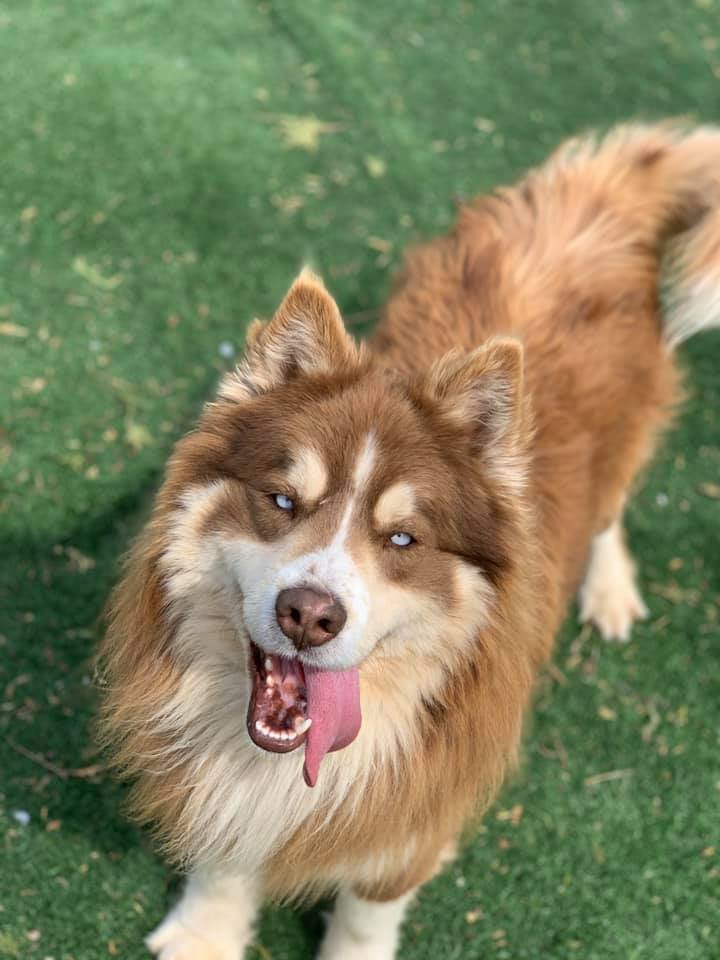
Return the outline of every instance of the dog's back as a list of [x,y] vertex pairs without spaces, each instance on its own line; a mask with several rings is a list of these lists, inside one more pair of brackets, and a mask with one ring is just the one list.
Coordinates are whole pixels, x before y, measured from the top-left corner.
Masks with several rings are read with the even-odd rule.
[[[543,541],[559,575],[558,617],[581,574],[591,536],[605,529],[619,514],[632,481],[652,453],[659,430],[668,423],[682,395],[672,349],[692,334],[720,323],[720,132],[702,128],[686,133],[677,125],[618,127],[604,142],[589,138],[566,142],[546,163],[515,186],[481,198],[462,209],[453,232],[409,254],[372,342],[394,367],[420,369],[452,347],[472,348],[493,334],[516,334],[525,346],[526,384],[533,403],[536,427],[533,479],[542,511]],[[658,289],[663,265],[673,280],[666,312],[660,311]]]

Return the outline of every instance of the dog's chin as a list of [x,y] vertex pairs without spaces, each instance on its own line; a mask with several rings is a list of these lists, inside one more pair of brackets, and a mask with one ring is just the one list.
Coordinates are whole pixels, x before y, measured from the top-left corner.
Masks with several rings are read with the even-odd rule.
[[310,724],[307,714],[307,700],[305,674],[300,660],[267,653],[250,641],[249,668],[252,681],[252,688],[247,716],[247,727],[250,738],[261,749],[275,753],[288,753],[295,750],[305,742]]

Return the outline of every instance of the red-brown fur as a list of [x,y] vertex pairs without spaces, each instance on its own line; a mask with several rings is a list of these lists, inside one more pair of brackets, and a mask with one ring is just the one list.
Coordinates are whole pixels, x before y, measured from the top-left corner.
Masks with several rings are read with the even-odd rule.
[[[687,137],[670,126],[618,132],[598,149],[588,141],[566,146],[542,168],[516,186],[467,205],[450,234],[410,253],[366,354],[348,346],[325,292],[312,280],[297,293],[321,318],[329,348],[327,370],[280,388],[278,396],[299,407],[308,394],[339,396],[329,426],[397,404],[402,428],[382,427],[394,446],[404,445],[423,468],[422,438],[432,434],[463,491],[474,490],[492,506],[485,525],[471,523],[472,501],[447,506],[468,516],[467,531],[453,530],[446,514],[442,533],[457,551],[495,558],[497,601],[491,625],[448,677],[445,689],[418,718],[424,732],[413,752],[375,770],[361,805],[348,799],[327,821],[320,810],[287,839],[265,868],[265,889],[276,897],[322,892],[343,864],[416,843],[411,860],[355,887],[365,898],[392,899],[429,878],[468,819],[492,801],[517,753],[523,717],[535,679],[583,571],[591,538],[619,516],[627,494],[680,398],[679,375],[662,331],[657,292],[660,257],[667,238],[690,226],[693,256],[682,265],[681,281],[690,285],[696,274],[717,270],[718,247],[697,225],[719,183],[720,135],[709,132]],[[191,786],[190,757],[174,754],[173,764],[163,764],[164,739],[153,730],[151,715],[177,686],[183,667],[172,653],[173,622],[169,622],[158,559],[168,541],[167,518],[186,484],[258,467],[231,460],[244,455],[232,439],[244,425],[243,403],[210,406],[197,429],[175,452],[151,522],[131,554],[125,579],[114,595],[109,632],[102,651],[107,683],[103,728],[123,769],[136,780],[133,806],[138,817],[155,822],[172,855],[181,861],[188,824],[183,813]],[[524,347],[524,377],[516,347],[500,344],[500,362],[515,384],[514,421],[505,440],[528,469],[527,491],[510,494],[499,480],[467,458],[467,427],[454,427],[441,410],[443,390],[454,397],[452,363],[428,376],[429,367],[452,349],[471,350],[497,333],[518,338]],[[389,678],[372,655],[361,669],[362,683],[380,695]],[[209,523],[242,522],[245,500],[227,504]],[[249,354],[266,347],[276,327],[253,329]],[[272,461],[272,441],[254,438],[251,446]],[[150,754],[158,761],[150,774],[143,758]],[[299,424],[314,437],[321,426]],[[275,535],[261,524],[260,537]]]

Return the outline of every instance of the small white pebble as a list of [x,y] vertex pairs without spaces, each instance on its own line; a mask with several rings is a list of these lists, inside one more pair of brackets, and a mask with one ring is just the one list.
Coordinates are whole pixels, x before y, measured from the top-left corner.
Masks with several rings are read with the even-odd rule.
[[26,826],[30,823],[31,819],[30,815],[27,811],[23,810],[14,810],[12,814],[13,819],[22,826]]
[[222,341],[218,347],[218,352],[220,356],[226,359],[231,359],[235,354],[235,348],[233,344],[229,341]]
[[666,493],[658,493],[656,496],[656,502],[657,506],[663,508],[667,506],[669,502],[669,499]]

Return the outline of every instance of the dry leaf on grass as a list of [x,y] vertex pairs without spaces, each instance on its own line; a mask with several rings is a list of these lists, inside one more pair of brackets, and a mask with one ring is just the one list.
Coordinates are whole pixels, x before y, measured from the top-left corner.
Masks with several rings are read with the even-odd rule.
[[26,338],[29,334],[29,330],[22,326],[9,322],[2,322],[0,325],[0,335],[5,336],[19,338]]
[[124,278],[122,274],[116,274],[110,277],[106,277],[100,273],[99,269],[89,264],[85,257],[79,256],[74,259],[72,265],[72,270],[93,286],[106,290],[113,290],[122,283]]
[[132,448],[134,452],[138,452],[144,448],[151,445],[155,441],[149,430],[144,425],[131,421],[126,424],[125,435],[125,442]]
[[270,117],[271,122],[277,125],[280,135],[286,147],[291,148],[303,149],[309,152],[317,152],[321,135],[339,132],[344,129],[344,125],[337,123],[323,121],[313,115],[304,116],[284,115]]

